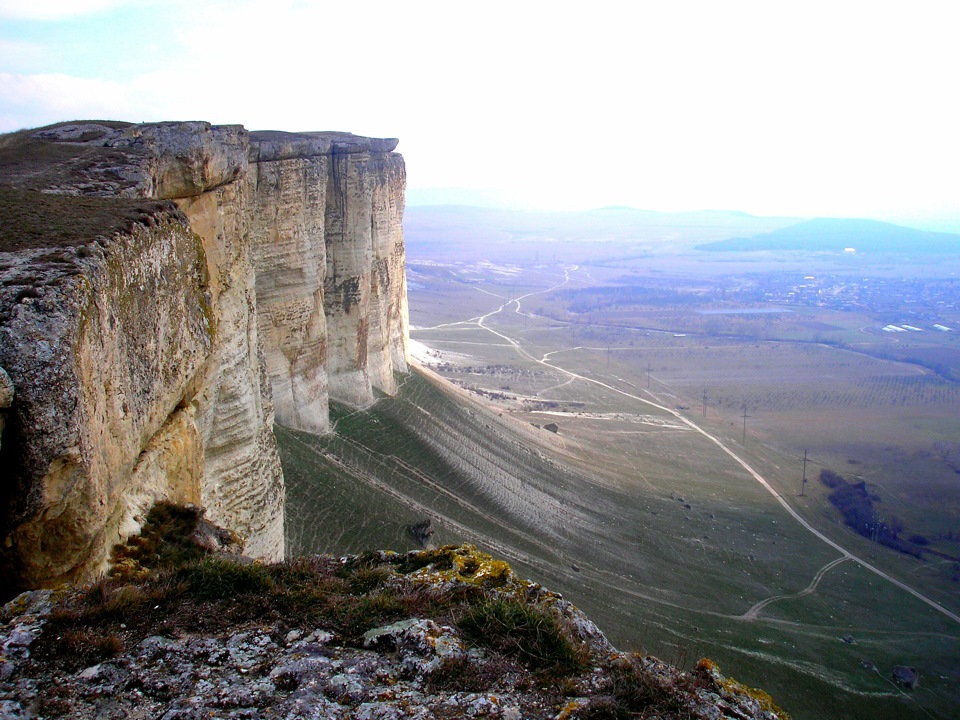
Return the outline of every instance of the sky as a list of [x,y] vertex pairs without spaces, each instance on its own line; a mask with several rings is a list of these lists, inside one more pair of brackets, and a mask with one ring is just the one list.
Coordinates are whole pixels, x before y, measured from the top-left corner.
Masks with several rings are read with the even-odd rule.
[[960,55],[955,8],[949,1],[685,1],[499,2],[229,0],[0,0],[0,132],[81,118],[145,121],[200,119],[258,129],[344,131],[399,139],[408,170],[408,203],[443,202],[570,210],[619,205],[662,211],[729,209],[761,215],[870,217],[935,229],[960,231]]

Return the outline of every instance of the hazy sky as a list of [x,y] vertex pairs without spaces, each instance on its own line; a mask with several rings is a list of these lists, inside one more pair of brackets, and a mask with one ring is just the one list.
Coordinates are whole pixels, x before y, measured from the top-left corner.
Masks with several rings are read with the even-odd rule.
[[62,120],[92,117],[129,120],[202,119],[260,129],[335,129],[401,139],[412,202],[433,198],[574,209],[623,204],[652,210],[737,209],[759,214],[842,215],[918,221],[924,218],[960,229],[960,52],[955,2],[737,1],[578,2],[480,2],[231,0],[226,2],[191,0],[0,0],[0,132]]

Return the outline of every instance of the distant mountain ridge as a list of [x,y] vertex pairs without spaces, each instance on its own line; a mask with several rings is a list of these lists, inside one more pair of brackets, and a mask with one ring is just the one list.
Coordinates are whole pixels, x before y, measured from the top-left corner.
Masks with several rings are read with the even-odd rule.
[[660,212],[620,206],[581,211],[512,210],[451,204],[447,205],[407,205],[404,216],[404,227],[407,234],[407,250],[417,251],[435,244],[446,246],[453,240],[480,246],[502,243],[530,242],[578,242],[604,240],[624,243],[669,241],[693,244],[736,236],[763,233],[797,223],[801,218],[761,217],[739,212],[710,210],[679,212]]
[[708,251],[734,251],[743,252],[773,250],[797,250],[841,252],[851,248],[859,252],[892,253],[940,253],[960,251],[960,234],[926,231],[871,219],[829,218],[817,218],[749,237],[738,237],[698,245],[696,249]]

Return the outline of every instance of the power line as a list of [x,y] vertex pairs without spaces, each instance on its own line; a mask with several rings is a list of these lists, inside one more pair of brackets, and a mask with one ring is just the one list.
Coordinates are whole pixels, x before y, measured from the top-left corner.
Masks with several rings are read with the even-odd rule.
[[803,462],[803,471],[801,487],[800,496],[804,496],[805,483],[807,483],[806,474],[806,470],[808,459],[808,451],[805,447],[804,451]]

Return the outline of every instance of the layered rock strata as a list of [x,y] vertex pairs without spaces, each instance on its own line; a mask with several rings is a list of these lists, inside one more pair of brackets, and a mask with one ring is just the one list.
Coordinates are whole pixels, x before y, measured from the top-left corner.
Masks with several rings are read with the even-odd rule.
[[252,132],[248,182],[255,205],[251,224],[262,331],[278,421],[287,426],[320,433],[328,430],[327,397],[360,406],[372,403],[375,388],[391,394],[395,389],[394,372],[406,372],[407,316],[403,241],[401,223],[404,204],[405,172],[402,156],[392,152],[397,140],[370,139],[339,133],[292,133]]
[[241,127],[192,122],[133,125],[122,123],[72,123],[0,138],[0,389],[0,459],[10,475],[0,490],[0,579],[13,589],[87,577],[103,568],[111,546],[138,528],[148,507],[161,498],[204,505],[211,520],[242,534],[251,556],[277,560],[283,553],[283,480],[272,430],[274,411],[282,424],[315,432],[326,431],[328,396],[359,405],[372,401],[375,387],[392,393],[395,371],[406,371],[406,311],[402,232],[404,166],[393,141],[361,138],[341,133],[249,133]]

